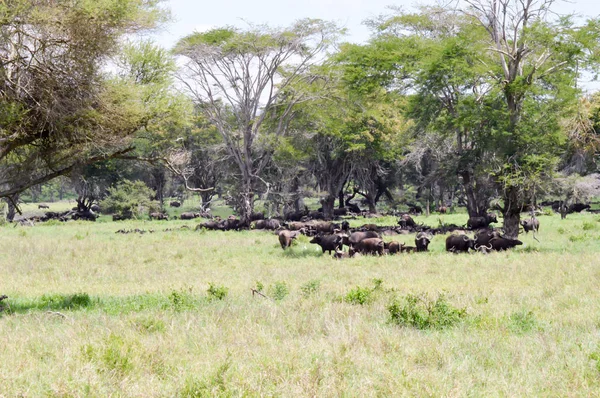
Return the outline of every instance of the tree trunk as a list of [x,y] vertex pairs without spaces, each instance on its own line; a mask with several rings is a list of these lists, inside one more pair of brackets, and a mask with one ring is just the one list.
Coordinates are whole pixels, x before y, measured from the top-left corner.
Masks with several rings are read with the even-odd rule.
[[374,214],[378,213],[377,212],[376,205],[374,198],[370,197],[366,199],[368,200],[367,201],[369,209],[369,213]]
[[334,218],[334,211],[336,196],[331,194],[327,194],[329,195],[319,201],[323,209],[324,217],[326,220],[330,220]]
[[250,225],[250,219],[253,211],[254,197],[254,193],[252,189],[252,180],[244,181],[240,195],[239,200],[239,207],[238,209],[241,221],[245,224]]
[[338,206],[340,209],[345,207],[344,192],[344,188],[340,189],[338,196]]
[[12,198],[6,198],[7,206],[7,212],[6,219],[8,222],[12,222],[17,212],[17,207],[16,209],[15,203],[17,203],[19,199],[20,194],[17,194],[12,196]]
[[518,192],[516,188],[511,188],[503,194],[504,208],[504,216],[503,227],[505,236],[510,239],[517,239],[519,234],[520,220],[520,214],[521,204],[519,198]]

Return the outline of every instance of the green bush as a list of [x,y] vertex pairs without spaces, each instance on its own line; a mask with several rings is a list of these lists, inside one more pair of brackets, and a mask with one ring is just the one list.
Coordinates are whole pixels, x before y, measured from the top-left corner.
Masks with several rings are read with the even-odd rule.
[[351,304],[357,304],[362,305],[366,304],[372,300],[372,296],[373,290],[368,288],[362,288],[364,287],[357,286],[357,287],[349,291],[344,298],[344,301]]
[[147,213],[159,210],[159,203],[151,199],[155,196],[155,192],[146,186],[144,182],[140,181],[134,181],[124,180],[115,187],[109,188],[107,197],[100,203],[103,212],[111,214],[116,214],[126,219],[131,218],[138,218]]
[[508,327],[513,333],[520,334],[526,333],[532,331],[539,329],[536,319],[532,311],[519,311],[521,312],[516,312],[510,315],[508,319]]
[[282,300],[287,296],[289,292],[289,288],[287,284],[285,282],[279,281],[271,285],[269,291],[270,296],[275,300]]
[[433,300],[423,293],[422,295],[408,295],[400,302],[394,302],[388,308],[390,315],[390,322],[402,326],[409,327],[414,327],[418,329],[442,329],[453,326],[466,318],[467,313],[465,308],[460,309],[453,306],[448,302],[443,294],[439,295],[437,299]]
[[209,288],[207,289],[208,297],[209,301],[218,300],[223,300],[227,296],[228,290],[226,287],[222,286],[217,286],[211,283],[209,283]]
[[318,280],[312,280],[308,282],[301,286],[301,290],[304,296],[308,297],[309,296],[319,291],[320,285],[320,281]]

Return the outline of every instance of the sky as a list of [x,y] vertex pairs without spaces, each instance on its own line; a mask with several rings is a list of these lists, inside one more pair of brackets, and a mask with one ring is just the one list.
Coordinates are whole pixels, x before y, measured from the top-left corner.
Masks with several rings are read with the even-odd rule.
[[[271,26],[285,27],[300,19],[309,17],[333,21],[346,28],[348,33],[342,40],[357,43],[368,41],[370,34],[369,29],[363,24],[364,20],[384,14],[388,11],[386,7],[391,5],[400,6],[407,10],[419,4],[435,4],[432,0],[413,1],[393,0],[211,0],[207,1],[197,0],[166,0],[163,5],[171,10],[173,21],[169,23],[155,35],[156,42],[169,49],[181,38],[196,31],[205,31],[214,27],[231,26],[244,27],[251,23],[258,24],[265,23]],[[561,14],[574,14],[596,17],[600,15],[600,0],[571,0],[569,1],[557,1],[552,9]]]

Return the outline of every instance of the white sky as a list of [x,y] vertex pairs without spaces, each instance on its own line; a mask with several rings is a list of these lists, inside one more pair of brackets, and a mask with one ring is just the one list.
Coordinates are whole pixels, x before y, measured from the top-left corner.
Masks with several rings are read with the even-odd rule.
[[[386,6],[393,5],[402,7],[409,10],[416,4],[434,4],[434,0],[423,0],[419,1],[407,0],[256,0],[168,0],[163,4],[170,9],[174,20],[155,36],[158,43],[167,48],[171,48],[179,39],[197,30],[202,31],[215,27],[220,27],[228,25],[243,27],[249,22],[258,24],[263,23],[273,26],[288,26],[296,20],[308,17],[334,21],[348,30],[348,34],[342,40],[359,43],[367,41],[371,32],[361,23],[365,20],[387,12]],[[557,1],[552,9],[556,12],[562,14],[574,13],[585,16],[596,17],[600,15],[600,0],[572,0],[568,1]]]

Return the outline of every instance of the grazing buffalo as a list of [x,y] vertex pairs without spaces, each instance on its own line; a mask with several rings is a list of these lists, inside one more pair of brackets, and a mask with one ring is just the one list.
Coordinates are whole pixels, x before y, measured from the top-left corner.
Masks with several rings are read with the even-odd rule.
[[340,235],[336,234],[327,235],[319,234],[313,238],[309,243],[314,244],[320,245],[324,254],[327,250],[330,255],[332,251],[339,249],[341,250],[343,246],[343,242],[344,238]]
[[379,238],[368,238],[362,240],[352,247],[354,250],[362,254],[376,254],[383,255],[385,248],[385,244],[383,240]]
[[378,233],[373,231],[365,231],[363,232],[353,232],[350,236],[348,240],[348,246],[352,246],[367,238],[378,238],[380,237]]
[[415,238],[415,244],[418,252],[427,252],[428,250],[428,246],[432,239],[432,235],[429,234],[424,232],[418,232]]
[[488,213],[484,216],[480,217],[470,217],[467,222],[467,227],[472,230],[480,229],[482,228],[486,228],[492,223],[497,223],[497,216],[493,213]]
[[223,228],[225,230],[239,230],[245,227],[249,226],[241,220],[234,217],[235,216],[231,216],[222,222]]
[[402,215],[401,215],[398,221],[398,225],[399,225],[403,228],[414,228],[416,225],[415,221],[412,218],[409,214],[404,214]]
[[157,220],[168,220],[168,215],[163,213],[157,212],[153,212],[149,214],[149,218],[152,220],[156,219]]
[[568,213],[580,212],[584,210],[590,209],[591,207],[590,205],[581,203],[573,203],[575,204],[571,204],[568,209]]
[[390,254],[395,254],[401,252],[401,250],[404,245],[403,243],[400,243],[396,241],[393,241],[389,242],[385,242],[384,245],[385,250]]
[[423,213],[422,208],[418,205],[412,204],[410,203],[408,204],[409,208],[408,212],[411,214],[415,215],[419,215]]
[[520,240],[515,239],[511,239],[501,236],[492,238],[489,243],[492,247],[492,249],[498,251],[502,251],[510,249],[523,244]]
[[199,213],[189,212],[183,212],[185,213],[181,213],[180,218],[182,220],[189,220],[194,219],[200,217],[200,215]]
[[437,212],[441,214],[446,214],[448,211],[448,207],[444,206],[440,206],[437,208]]
[[297,238],[298,235],[300,235],[300,232],[298,231],[281,230],[278,234],[278,238],[281,246],[284,250],[289,247],[291,246],[293,240]]
[[526,234],[530,231],[539,232],[539,220],[536,218],[531,217],[533,218],[531,218],[527,220],[523,220],[520,222]]
[[177,208],[181,206],[181,203],[178,201],[171,201],[170,203],[170,207],[177,207]]
[[224,229],[222,223],[223,222],[213,221],[208,221],[197,226],[196,229],[197,230],[204,228],[208,230],[222,230]]
[[39,204],[38,207],[38,209],[49,209],[49,206],[45,204]]
[[475,241],[466,235],[457,235],[453,234],[446,238],[446,251],[456,253],[463,252],[467,253],[470,249],[474,250]]

